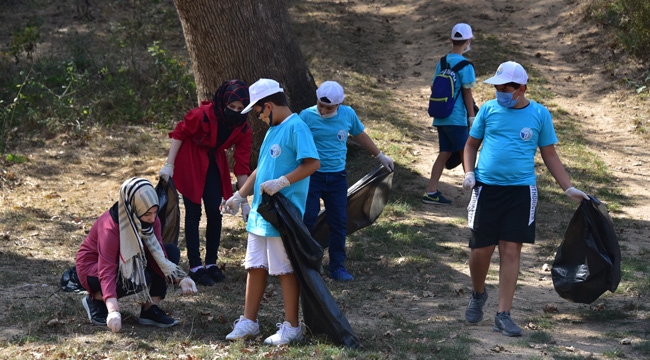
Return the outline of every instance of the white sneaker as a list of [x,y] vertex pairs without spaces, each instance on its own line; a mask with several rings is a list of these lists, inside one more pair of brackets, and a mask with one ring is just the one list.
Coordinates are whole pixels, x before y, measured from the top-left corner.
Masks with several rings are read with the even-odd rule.
[[286,321],[281,324],[279,323],[275,325],[279,328],[277,333],[265,339],[264,343],[268,345],[281,345],[288,344],[294,342],[299,342],[303,340],[302,328],[300,324],[296,327],[292,327],[289,322]]
[[260,334],[259,327],[258,323],[250,320],[246,318],[242,315],[240,318],[233,323],[234,327],[233,331],[226,336],[226,340],[235,340],[244,339],[250,336],[256,336]]

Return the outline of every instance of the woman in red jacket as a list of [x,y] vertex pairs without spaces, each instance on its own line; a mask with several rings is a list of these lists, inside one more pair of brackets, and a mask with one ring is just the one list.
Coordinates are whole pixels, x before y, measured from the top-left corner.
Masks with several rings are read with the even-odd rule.
[[140,178],[132,178],[125,181],[120,188],[119,201],[97,219],[77,253],[76,268],[78,279],[89,294],[81,300],[90,320],[96,325],[105,325],[115,332],[121,329],[121,318],[118,301],[120,297],[138,293],[143,303],[138,323],[167,328],[178,323],[157,306],[165,297],[168,283],[180,283],[184,294],[196,293],[196,285],[178,266],[180,252],[174,244],[162,244],[160,221],[157,216],[158,198],[155,189],[148,180]]
[[[245,115],[240,113],[249,102],[248,86],[242,80],[229,80],[220,86],[211,101],[202,102],[200,107],[191,110],[169,135],[172,140],[167,160],[159,175],[166,180],[172,176],[178,191],[182,194],[185,208],[185,236],[190,269],[190,277],[200,285],[211,286],[216,282],[224,281],[225,277],[216,264],[222,228],[222,217],[220,206],[223,198],[228,199],[233,195],[229,167],[226,150],[234,146],[234,173],[237,178],[237,186],[242,186],[250,174],[250,155],[252,144],[252,132]],[[201,259],[199,236],[199,225],[201,214],[201,198],[204,205],[207,218],[205,268]],[[243,218],[246,222],[250,208],[247,202],[241,205]]]

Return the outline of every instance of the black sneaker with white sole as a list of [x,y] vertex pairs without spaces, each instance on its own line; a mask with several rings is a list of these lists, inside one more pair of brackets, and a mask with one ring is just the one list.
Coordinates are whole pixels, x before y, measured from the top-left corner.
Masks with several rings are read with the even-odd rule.
[[169,316],[161,309],[156,305],[151,305],[148,310],[144,310],[144,307],[141,308],[141,313],[138,322],[143,325],[147,325],[156,326],[161,328],[174,326],[179,323],[179,321]]
[[106,320],[108,313],[106,305],[102,300],[97,300],[93,299],[92,295],[89,294],[82,299],[82,303],[87,313],[89,320],[95,325],[106,326]]

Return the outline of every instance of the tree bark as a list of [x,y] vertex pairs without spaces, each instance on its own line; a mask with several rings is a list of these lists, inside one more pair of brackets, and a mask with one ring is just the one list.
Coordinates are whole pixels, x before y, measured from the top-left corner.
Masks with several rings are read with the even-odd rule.
[[[297,112],[316,103],[314,80],[303,59],[298,46],[293,37],[285,0],[173,0],[180,18],[197,88],[197,96],[199,101],[212,99],[213,92],[226,80],[238,78],[250,84],[263,77],[277,80],[285,90],[291,108]],[[258,150],[268,127],[251,115],[249,121],[253,129],[254,143],[251,163],[255,167],[257,162]]]

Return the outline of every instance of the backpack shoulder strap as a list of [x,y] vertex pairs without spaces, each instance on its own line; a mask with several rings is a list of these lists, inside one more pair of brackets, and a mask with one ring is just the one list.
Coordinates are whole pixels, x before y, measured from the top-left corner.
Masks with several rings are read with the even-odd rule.
[[[456,73],[468,65],[473,65],[470,61],[466,60],[462,60],[451,69],[452,72]],[[459,89],[458,93],[455,94],[455,98],[456,98],[460,95],[461,91]]]
[[446,55],[445,55],[441,57],[440,61],[441,67],[441,71],[444,70],[449,69],[449,66],[446,60]]
[[456,73],[468,65],[473,65],[470,61],[466,60],[462,60],[451,69],[452,71]]

